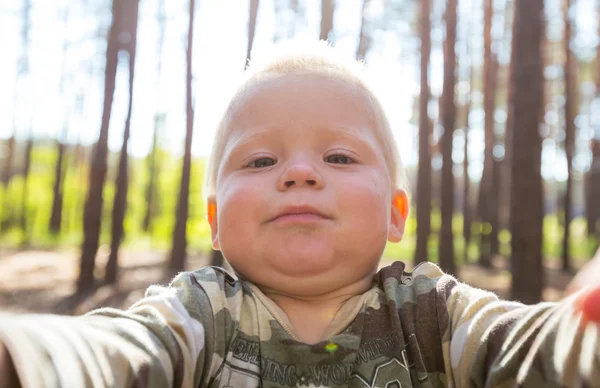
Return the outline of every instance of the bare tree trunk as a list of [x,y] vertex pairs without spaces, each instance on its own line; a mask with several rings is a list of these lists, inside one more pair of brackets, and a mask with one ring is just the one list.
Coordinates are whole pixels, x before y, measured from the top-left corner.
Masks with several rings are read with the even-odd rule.
[[492,223],[494,208],[496,204],[494,181],[496,163],[494,162],[493,151],[495,140],[494,128],[495,124],[494,113],[495,115],[495,105],[496,61],[491,49],[492,43],[491,31],[492,27],[493,9],[493,0],[484,0],[484,46],[483,83],[484,105],[485,118],[484,123],[485,142],[484,159],[484,165],[479,192],[479,202],[478,207],[479,219],[483,226],[481,236],[480,253],[479,264],[484,267],[491,267],[492,245],[492,231],[493,227]]
[[334,0],[321,0],[321,12],[320,35],[320,40],[330,40],[330,34],[333,29]]
[[[468,262],[468,248],[471,239],[472,217],[472,208],[470,198],[470,189],[471,183],[469,173],[469,155],[468,157],[469,141],[468,137],[469,133],[470,121],[469,117],[472,105],[473,90],[470,90],[467,105],[465,111],[464,147],[463,152],[464,155],[463,160],[463,175],[464,179],[463,194],[463,235],[465,250],[465,263]],[[473,69],[471,64],[470,69],[470,86],[472,89],[474,84]]]
[[565,61],[564,66],[565,98],[565,152],[567,163],[567,177],[564,200],[564,230],[562,258],[562,271],[572,271],[569,256],[569,246],[570,226],[572,219],[572,211],[571,207],[572,197],[572,161],[575,149],[575,112],[577,104],[576,99],[577,80],[575,59],[571,47],[571,21],[569,15],[569,11],[571,7],[571,0],[564,0],[564,37]]
[[14,135],[12,135],[7,141],[7,156],[3,168],[3,179],[2,179],[4,186],[8,186],[8,182],[9,183],[12,176],[12,168],[14,161],[14,154],[16,142]]
[[[148,175],[149,179],[145,191],[146,205],[146,209],[143,220],[142,228],[146,233],[150,231],[150,227],[156,210],[156,205],[158,193],[156,189],[158,173],[157,155],[158,149],[158,133],[164,124],[164,114],[160,113],[161,109],[159,106],[160,97],[157,101],[157,110],[154,115],[154,123],[152,148],[149,157]],[[160,85],[162,69],[162,59],[166,26],[165,8],[165,0],[160,0],[158,4],[157,19],[159,26],[159,34],[157,52],[157,74],[156,85]]]
[[7,190],[11,179],[12,178],[16,141],[14,134],[7,140],[7,156],[4,164],[3,177],[3,183],[5,190],[5,194],[3,200],[2,218],[0,222],[2,230],[8,229],[12,226],[14,221],[14,217],[12,207],[8,199],[8,194]]
[[130,39],[128,43],[123,42],[129,55],[129,96],[128,107],[119,162],[119,167],[116,182],[116,190],[113,202],[112,224],[111,237],[111,249],[106,267],[105,277],[105,281],[110,284],[117,282],[118,268],[118,257],[120,245],[123,239],[124,229],[124,222],[127,203],[128,179],[128,146],[130,135],[130,126],[133,96],[133,88],[135,69],[139,0],[131,0],[123,5],[123,20],[127,21],[125,30],[129,33]]
[[431,50],[431,24],[430,20],[431,0],[421,0],[420,25],[421,51],[419,107],[419,159],[417,175],[416,215],[417,219],[417,239],[414,260],[415,265],[428,260],[428,242],[431,231],[431,187],[432,183],[431,150],[430,142],[431,134],[431,128],[428,107],[430,94],[428,74]]
[[[15,104],[19,104],[19,84],[21,80],[29,75],[29,53],[30,41],[31,19],[31,0],[23,0],[23,5],[21,13],[22,24],[21,25],[21,51],[17,66],[17,72],[16,83],[14,93],[14,98]],[[13,167],[15,156],[17,126],[16,107],[13,110],[13,131],[8,141],[8,154],[4,165],[3,184],[7,189],[13,174]],[[18,219],[15,215],[13,208],[8,200],[6,194],[3,199],[4,200],[3,209],[3,213],[8,210],[8,216],[3,214],[2,225],[2,229],[7,229],[13,226]]]
[[149,157],[149,163],[148,172],[149,178],[145,193],[146,203],[146,209],[143,220],[142,226],[143,232],[149,232],[151,224],[155,214],[157,198],[157,185],[158,165],[157,161],[158,145],[158,130],[159,124],[157,123],[158,117],[155,116],[155,122],[152,147]]
[[[591,139],[590,146],[592,154],[592,160],[589,171],[586,175],[586,214],[588,237],[596,237],[597,241],[600,242],[600,234],[597,228],[597,223],[600,218],[600,127],[593,128],[595,133],[593,139]],[[596,89],[596,98],[600,98],[600,44],[597,47],[594,74]],[[598,5],[598,17],[600,17],[600,5]],[[600,34],[600,23],[599,25],[598,34]]]
[[541,140],[539,132],[539,113],[541,108],[543,75],[541,46],[543,32],[544,0],[516,0],[513,27],[512,47],[511,103],[514,114],[513,119],[512,144],[513,148],[512,159],[511,213],[510,222],[512,236],[511,243],[512,252],[511,263],[512,275],[511,298],[526,303],[535,303],[541,300],[543,285],[542,246],[543,204],[541,166]]
[[66,150],[66,145],[65,143],[68,131],[67,123],[65,121],[62,138],[57,140],[57,161],[55,167],[55,173],[53,189],[53,200],[49,228],[50,232],[56,235],[60,233],[62,222],[63,198],[63,186],[65,175],[64,161]]
[[[55,167],[55,172],[53,190],[53,199],[49,224],[49,231],[53,234],[58,235],[61,229],[63,205],[63,184],[65,175],[64,168],[64,164],[67,136],[68,138],[68,128],[69,112],[66,112],[64,117],[62,135],[57,141],[57,159]],[[63,68],[61,72],[61,77],[59,89],[62,96],[64,92],[64,85],[67,73],[65,64],[68,48],[68,35],[65,33],[63,45]],[[68,25],[68,12],[69,8],[65,6],[63,21],[66,32]]]
[[94,287],[94,274],[96,254],[98,249],[103,205],[103,189],[106,178],[108,149],[108,132],[115,86],[119,47],[119,38],[121,22],[120,7],[120,1],[113,0],[112,9],[113,18],[108,38],[106,56],[105,77],[103,111],[99,138],[94,149],[90,166],[88,195],[84,206],[83,223],[84,237],[80,262],[80,269],[76,288],[79,293]]
[[193,27],[195,7],[195,0],[189,0],[189,13],[188,36],[186,55],[186,129],[185,146],[182,173],[178,203],[176,213],[175,226],[173,234],[171,257],[169,267],[171,271],[181,271],[185,268],[185,263],[187,244],[187,224],[189,209],[189,192],[191,168],[191,150],[193,131],[194,114],[192,96],[192,60],[193,38]]
[[[361,15],[361,25],[360,29],[359,40],[356,55],[357,60],[365,61],[366,55],[370,48],[372,43],[372,38],[371,34],[367,30],[366,26],[367,24],[366,15],[366,11],[368,8],[371,0],[363,0],[363,3]],[[423,46],[423,33],[421,30],[421,41]],[[422,6],[422,8],[426,6]]]
[[441,100],[442,122],[444,133],[441,140],[442,157],[443,161],[442,167],[441,192],[441,218],[439,264],[446,273],[457,274],[454,259],[454,249],[452,227],[454,192],[453,162],[452,158],[453,144],[453,137],[455,126],[456,112],[455,99],[455,82],[456,54],[455,50],[457,17],[457,0],[447,0],[445,19],[446,23],[446,36],[444,46],[444,75],[443,88]]
[[245,69],[248,66],[251,56],[252,49],[254,41],[256,26],[257,16],[259,4],[259,0],[250,0],[249,15],[248,30],[247,51],[245,63]]
[[29,233],[27,220],[28,206],[28,188],[29,174],[31,166],[31,157],[33,146],[33,135],[30,129],[29,138],[26,143],[24,158],[23,178],[22,195],[21,201],[22,200],[20,220],[20,225],[23,232],[23,237],[22,244],[25,245],[29,242]]

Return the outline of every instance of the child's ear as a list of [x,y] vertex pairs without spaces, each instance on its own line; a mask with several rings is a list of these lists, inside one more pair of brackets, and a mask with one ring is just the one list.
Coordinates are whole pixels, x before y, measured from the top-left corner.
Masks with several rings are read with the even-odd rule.
[[401,241],[404,233],[406,220],[408,216],[408,209],[409,209],[407,193],[401,189],[395,189],[392,195],[391,211],[390,226],[388,232],[388,242],[396,243]]
[[218,223],[216,199],[215,195],[210,195],[207,199],[207,210],[206,212],[207,216],[207,220],[210,226],[211,232],[212,247],[216,250],[220,250],[219,240],[218,239]]

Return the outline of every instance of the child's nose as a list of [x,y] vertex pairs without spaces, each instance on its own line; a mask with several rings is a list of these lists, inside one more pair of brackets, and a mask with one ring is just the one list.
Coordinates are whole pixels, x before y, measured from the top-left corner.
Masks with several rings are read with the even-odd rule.
[[285,170],[278,182],[278,189],[282,191],[294,187],[309,187],[319,189],[323,187],[323,179],[313,167],[307,163],[294,163]]

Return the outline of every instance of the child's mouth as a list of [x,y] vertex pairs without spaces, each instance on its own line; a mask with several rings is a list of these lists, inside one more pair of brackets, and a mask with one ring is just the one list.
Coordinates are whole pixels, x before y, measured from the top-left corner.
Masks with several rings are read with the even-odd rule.
[[285,214],[278,217],[274,219],[275,222],[282,223],[312,223],[322,221],[326,219],[326,218],[318,214],[312,213],[288,213],[290,214]]

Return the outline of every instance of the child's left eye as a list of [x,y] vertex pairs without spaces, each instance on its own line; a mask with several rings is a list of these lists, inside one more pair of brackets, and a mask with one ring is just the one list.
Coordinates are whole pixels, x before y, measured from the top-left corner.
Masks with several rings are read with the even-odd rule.
[[325,160],[327,163],[340,164],[350,164],[354,162],[355,161],[351,158],[345,155],[338,154],[334,154],[326,157]]

